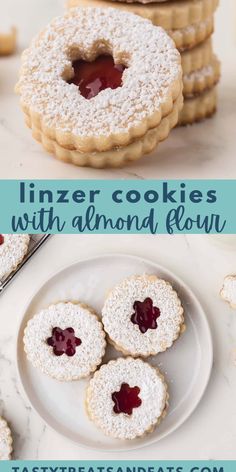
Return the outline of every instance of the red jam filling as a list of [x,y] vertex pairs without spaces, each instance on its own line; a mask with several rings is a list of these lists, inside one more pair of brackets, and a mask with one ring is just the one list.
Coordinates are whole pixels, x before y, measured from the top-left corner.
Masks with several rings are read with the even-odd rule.
[[1,233],[0,235],[0,244],[1,246],[4,242],[4,237]]
[[145,333],[148,329],[156,329],[157,327],[157,319],[160,315],[161,314],[159,308],[153,306],[153,302],[151,298],[146,298],[143,302],[137,301],[136,300],[132,308],[136,311],[132,314],[131,319],[132,323],[138,325],[141,332],[141,333]]
[[53,347],[53,351],[56,356],[60,356],[64,354],[65,354],[70,357],[74,356],[76,352],[76,347],[80,345],[82,343],[81,339],[77,338],[75,335],[74,329],[70,327],[63,330],[62,329],[58,327],[54,327],[52,330],[52,337],[51,337],[47,339],[47,343],[48,345]]
[[116,392],[112,393],[112,399],[114,403],[113,411],[118,414],[120,413],[124,413],[128,415],[132,415],[133,409],[137,408],[141,405],[142,401],[139,397],[138,395],[140,392],[140,388],[136,386],[135,387],[131,387],[126,383],[122,383],[121,387],[119,392]]
[[68,83],[72,83],[78,86],[81,94],[84,98],[89,99],[93,98],[101,91],[107,88],[116,89],[122,85],[122,77],[125,66],[119,64],[115,64],[112,56],[108,55],[101,55],[92,62],[88,62],[84,60],[79,60],[75,61],[72,65],[74,70],[74,76]]

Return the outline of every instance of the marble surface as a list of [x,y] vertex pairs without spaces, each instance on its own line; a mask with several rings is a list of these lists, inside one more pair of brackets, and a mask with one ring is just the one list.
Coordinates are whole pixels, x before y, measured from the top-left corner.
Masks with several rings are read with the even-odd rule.
[[214,118],[191,127],[174,130],[168,140],[159,147],[158,151],[134,164],[119,170],[95,170],[87,168],[77,168],[71,165],[60,163],[44,152],[39,144],[34,142],[29,131],[25,126],[22,114],[19,108],[19,99],[14,95],[13,90],[17,77],[20,61],[20,52],[28,45],[31,38],[54,16],[61,13],[63,9],[64,0],[9,0],[1,5],[1,17],[0,24],[13,23],[17,25],[19,30],[19,53],[12,57],[0,59],[0,129],[1,161],[0,178],[103,178],[107,179],[122,178],[138,179],[157,178],[230,178],[236,177],[236,163],[235,156],[236,136],[235,132],[236,102],[236,62],[233,58],[236,44],[236,9],[235,0],[221,0],[221,4],[216,16],[215,50],[223,63],[223,75],[219,90],[219,112]]
[[[222,238],[218,240],[207,236],[119,236],[85,235],[81,236],[59,235],[51,238],[41,250],[21,272],[14,281],[0,297],[0,315],[1,319],[0,338],[0,415],[6,416],[14,433],[15,459],[139,459],[203,459],[236,459],[235,445],[236,441],[236,360],[235,356],[236,342],[236,311],[231,309],[218,295],[225,275],[236,272],[236,241],[228,247]],[[158,443],[140,450],[122,453],[102,453],[87,450],[72,443],[47,427],[36,413],[31,408],[21,389],[16,372],[16,343],[17,327],[21,319],[25,306],[36,290],[56,271],[80,259],[107,252],[126,253],[148,258],[171,270],[192,288],[205,309],[211,329],[214,345],[214,363],[212,375],[207,390],[196,411],[182,427]]]

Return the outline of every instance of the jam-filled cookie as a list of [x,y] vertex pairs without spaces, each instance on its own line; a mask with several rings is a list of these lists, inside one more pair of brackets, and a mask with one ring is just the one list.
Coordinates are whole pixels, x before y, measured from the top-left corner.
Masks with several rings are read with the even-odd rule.
[[151,22],[133,14],[112,8],[76,8],[68,11],[64,16],[54,19],[50,25],[35,38],[30,47],[23,55],[19,81],[16,88],[21,97],[21,105],[25,115],[27,125],[32,129],[34,137],[42,143],[46,150],[55,154],[57,158],[77,165],[99,167],[122,165],[128,161],[140,158],[143,154],[151,152],[159,142],[167,138],[170,131],[177,123],[179,111],[182,107],[182,73],[180,56],[172,40],[162,28],[153,26]]
[[6,421],[2,418],[0,416],[0,460],[9,460],[11,459],[12,449],[12,444],[13,442],[11,432],[8,426]]
[[158,370],[147,363],[139,359],[127,358],[120,358],[104,365],[96,372],[90,382],[87,390],[86,401],[87,410],[90,418],[105,434],[118,439],[131,440],[150,432],[157,426],[165,415],[168,404],[168,399],[167,386],[163,377]]
[[125,354],[129,354],[135,357],[141,356],[145,357],[162,352],[169,348],[179,336],[184,327],[184,322],[183,309],[177,294],[169,283],[153,275],[143,275],[141,276],[132,276],[125,279],[111,290],[106,299],[102,312],[102,319],[105,331],[107,332],[110,342],[119,350]]
[[27,253],[30,239],[29,235],[27,234],[22,235],[18,234],[0,234],[0,280],[6,277],[13,272],[22,261]]
[[36,367],[46,374],[60,381],[68,381],[80,379],[85,377],[95,370],[100,363],[105,352],[106,341],[102,325],[95,314],[85,304],[66,302],[59,302],[61,303],[51,305],[47,308],[42,310],[31,319],[29,321],[25,329],[24,338],[25,351],[30,362]]

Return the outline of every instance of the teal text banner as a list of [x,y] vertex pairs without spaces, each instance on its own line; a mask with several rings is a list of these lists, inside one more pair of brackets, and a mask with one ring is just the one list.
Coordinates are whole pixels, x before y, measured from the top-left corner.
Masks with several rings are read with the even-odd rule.
[[176,180],[167,181],[159,180],[114,180],[110,181],[102,180],[38,180],[32,181],[0,180],[0,229],[2,233],[64,233],[71,234],[75,233],[120,234],[134,233],[151,234],[236,234],[236,180],[188,180],[184,181]]
[[92,461],[8,461],[1,461],[0,470],[2,472],[236,472],[236,461],[153,461],[95,461],[91,460]]

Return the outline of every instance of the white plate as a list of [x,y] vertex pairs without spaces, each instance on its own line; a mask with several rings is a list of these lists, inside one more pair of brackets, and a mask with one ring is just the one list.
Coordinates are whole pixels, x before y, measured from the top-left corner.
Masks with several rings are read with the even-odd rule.
[[[204,311],[193,293],[185,284],[169,271],[152,262],[127,255],[111,254],[80,261],[56,274],[41,287],[29,303],[25,312],[18,332],[17,353],[19,375],[24,389],[29,400],[34,408],[47,424],[63,435],[81,445],[102,450],[125,450],[136,449],[155,442],[164,437],[181,425],[189,416],[197,406],[206,388],[210,375],[213,357],[211,336],[207,320]],[[58,382],[46,376],[31,366],[25,356],[22,339],[24,329],[29,318],[36,312],[51,303],[61,300],[79,300],[87,303],[92,306],[100,313],[106,293],[110,288],[124,277],[134,274],[140,274],[145,273],[156,274],[171,282],[181,298],[185,312],[187,330],[175,343],[172,348],[161,354],[152,358],[150,362],[158,366],[166,376],[170,395],[170,406],[166,417],[158,428],[151,434],[133,441],[121,441],[112,439],[102,434],[88,418],[84,406],[85,390],[88,380],[65,383]],[[106,360],[118,355],[110,346],[107,350]]]

